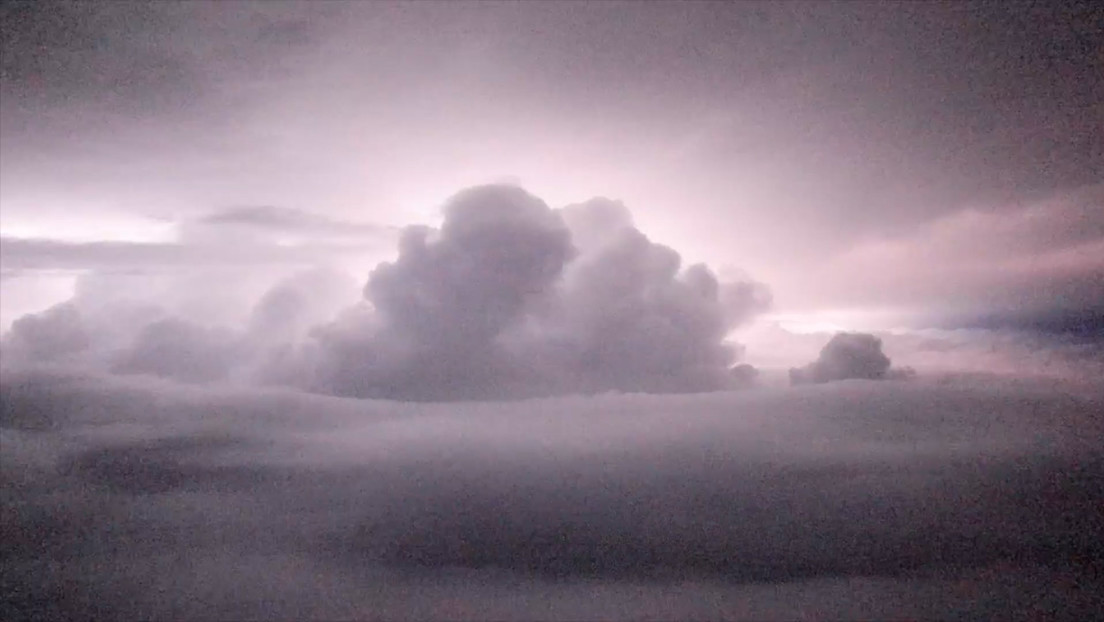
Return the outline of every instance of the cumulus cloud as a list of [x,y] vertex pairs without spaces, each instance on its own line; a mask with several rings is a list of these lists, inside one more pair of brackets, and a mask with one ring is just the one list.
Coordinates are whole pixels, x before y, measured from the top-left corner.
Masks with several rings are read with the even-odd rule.
[[[545,366],[545,376],[570,386],[592,390],[677,391],[715,390],[726,386],[730,366],[737,360],[738,348],[724,340],[730,330],[769,303],[762,287],[751,283],[721,284],[706,266],[698,264],[683,268],[677,251],[651,241],[628,222],[605,230],[606,239],[569,266],[554,298],[534,316],[529,329],[516,336],[535,364]],[[609,205],[603,202],[575,207],[580,212],[601,214]]]
[[754,282],[720,283],[705,265],[682,266],[678,252],[651,241],[634,226],[627,208],[604,198],[555,210],[516,186],[484,186],[466,190],[449,200],[440,230],[415,225],[402,231],[398,259],[375,268],[364,290],[371,312],[352,313],[316,332],[317,347],[307,352],[317,358],[314,381],[320,390],[343,395],[422,399],[495,398],[611,390],[664,392],[713,390],[734,386],[729,369],[738,355],[737,347],[724,341],[730,330],[770,304],[766,288]]
[[890,370],[891,360],[882,352],[882,340],[873,334],[840,332],[833,336],[823,348],[816,360],[802,368],[794,368],[790,370],[791,384],[818,384],[849,379],[881,380],[890,377],[905,377],[912,372],[905,370]]
[[734,366],[731,371],[733,379],[737,386],[744,387],[754,385],[759,375],[759,371],[752,365],[744,363]]
[[[158,235],[169,234],[170,238],[157,241],[146,240],[82,241],[3,236],[0,240],[0,321],[4,326],[31,310],[36,310],[63,299],[78,275],[87,295],[102,296],[137,293],[167,306],[181,297],[182,285],[189,281],[202,281],[202,297],[212,301],[229,294],[248,296],[251,304],[263,293],[253,291],[253,282],[264,281],[265,286],[293,272],[324,266],[364,267],[374,265],[385,257],[396,236],[392,227],[328,218],[302,210],[272,206],[218,209],[203,216],[160,222]],[[190,310],[185,314],[208,322],[210,310]],[[60,280],[67,282],[62,289],[41,287],[44,282]],[[249,304],[238,302],[238,309],[248,309]],[[46,290],[36,295],[35,286]],[[201,296],[190,296],[193,303]],[[101,291],[88,292],[93,286]]]
[[973,617],[1013,617],[1041,603],[1071,619],[1085,619],[1096,601],[1091,560],[1100,558],[1102,456],[1099,388],[1081,394],[1063,386],[1020,382],[828,384],[808,388],[686,395],[623,395],[441,405],[342,399],[287,391],[184,385],[142,378],[18,372],[0,377],[0,465],[4,619],[167,618],[591,619],[648,617],[716,619],[744,612],[755,619],[944,617],[949,610]]
[[[653,241],[635,227],[628,208],[603,197],[556,210],[516,185],[489,185],[465,189],[446,202],[441,227],[410,226],[400,232],[397,257],[372,269],[361,291],[337,271],[321,268],[302,271],[263,290],[264,273],[246,270],[223,275],[207,269],[168,274],[95,273],[81,278],[71,304],[25,320],[8,341],[20,341],[21,362],[60,356],[44,337],[31,335],[38,324],[64,321],[88,333],[90,360],[115,373],[142,373],[195,382],[231,380],[293,385],[312,391],[346,396],[425,400],[490,399],[604,391],[680,392],[707,391],[750,385],[754,377],[748,368],[733,370],[742,351],[728,333],[770,306],[768,288],[747,278],[721,282],[705,264],[684,265],[677,251]],[[291,210],[245,208],[218,212],[185,227],[183,246],[224,248],[240,227],[252,232],[250,245],[267,248],[272,236],[302,228],[313,235],[337,236],[342,224]],[[380,234],[376,227],[353,233],[354,237]]]
[[247,333],[256,340],[270,343],[293,343],[305,338],[311,329],[331,317],[335,309],[343,308],[355,302],[360,296],[360,287],[350,275],[337,270],[326,268],[314,268],[288,276],[275,284],[263,294],[251,309],[246,327]]
[[146,325],[138,334],[133,344],[115,357],[111,370],[121,374],[149,374],[189,382],[204,382],[226,379],[238,358],[236,350],[241,347],[235,334],[229,331],[212,329],[176,318],[166,318]]
[[[893,361],[887,375],[892,378],[907,376],[911,370],[922,376],[957,374],[973,375],[982,374],[1022,377],[1053,378],[1082,383],[1091,383],[1104,376],[1104,345],[1092,329],[1091,318],[1086,318],[1069,327],[1061,323],[1056,331],[1036,322],[992,328],[928,328],[877,330],[870,333],[882,341],[882,353]],[[832,332],[792,332],[768,318],[737,333],[740,342],[746,345],[748,362],[757,365],[762,372],[759,384],[788,385],[787,370],[797,366],[801,375],[809,366],[803,363],[817,358],[820,351],[833,336]]]
[[89,347],[91,339],[85,328],[76,306],[71,303],[62,303],[38,314],[29,314],[15,321],[8,333],[0,344],[6,357],[28,362],[52,362],[78,353]]
[[189,382],[206,382],[227,380],[232,369],[242,361],[244,343],[241,335],[232,330],[214,328],[172,316],[160,307],[129,302],[110,304],[102,308],[80,304],[80,300],[58,304],[41,313],[26,316],[15,322],[0,344],[0,359],[7,368],[14,369],[45,364],[105,370],[118,374],[145,374]]

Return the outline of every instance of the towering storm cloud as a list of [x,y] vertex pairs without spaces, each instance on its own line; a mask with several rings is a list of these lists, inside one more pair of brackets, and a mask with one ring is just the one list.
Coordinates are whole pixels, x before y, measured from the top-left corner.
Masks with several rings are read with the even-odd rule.
[[322,361],[318,381],[323,389],[345,395],[445,399],[453,397],[487,397],[502,393],[510,367],[497,345],[504,332],[521,321],[533,299],[545,293],[561,273],[573,250],[569,233],[558,214],[519,187],[490,187],[472,188],[456,195],[445,207],[445,220],[440,230],[422,226],[410,226],[402,232],[397,260],[379,265],[371,274],[363,292],[375,311],[369,321],[321,332]]
[[619,204],[600,199],[567,208],[564,212],[586,251],[569,266],[549,305],[537,313],[523,337],[532,350],[525,353],[561,383],[590,390],[689,391],[728,387],[729,368],[739,354],[733,344],[724,341],[729,330],[769,306],[769,296],[763,286],[750,282],[721,284],[705,265],[682,266],[678,252],[652,241],[633,227],[627,211]]
[[372,311],[344,318],[318,330],[316,387],[340,395],[434,399],[494,398],[612,390],[667,392],[714,390],[732,386],[729,367],[736,361],[736,348],[724,341],[731,329],[770,304],[765,288],[753,282],[721,284],[705,265],[682,266],[678,252],[652,242],[636,228],[626,207],[603,198],[555,211],[519,187],[485,186],[462,191],[448,202],[441,230],[416,225],[403,230],[397,259],[374,269],[364,290]]
[[771,298],[765,286],[753,281],[721,282],[703,263],[684,266],[678,251],[654,242],[637,229],[626,206],[602,197],[556,210],[516,185],[485,185],[462,190],[446,203],[440,228],[414,225],[401,230],[396,259],[380,263],[367,277],[360,302],[350,305],[351,279],[328,269],[308,270],[281,281],[260,296],[238,326],[210,320],[202,310],[209,290],[182,282],[169,290],[183,302],[166,307],[164,295],[142,303],[143,290],[120,298],[110,275],[86,278],[73,301],[18,321],[5,341],[5,358],[22,364],[73,360],[121,374],[147,374],[191,382],[246,381],[297,386],[317,392],[348,396],[427,400],[490,399],[602,391],[679,392],[709,391],[746,385],[753,376],[746,367],[734,371],[741,349],[727,339],[734,328],[768,308]]

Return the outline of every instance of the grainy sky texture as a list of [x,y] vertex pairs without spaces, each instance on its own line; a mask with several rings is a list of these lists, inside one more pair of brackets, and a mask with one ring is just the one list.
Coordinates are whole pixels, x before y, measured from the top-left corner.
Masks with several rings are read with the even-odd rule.
[[0,2],[0,620],[261,619],[1089,619],[1101,608],[1104,472],[1104,7],[1100,2],[236,2]]

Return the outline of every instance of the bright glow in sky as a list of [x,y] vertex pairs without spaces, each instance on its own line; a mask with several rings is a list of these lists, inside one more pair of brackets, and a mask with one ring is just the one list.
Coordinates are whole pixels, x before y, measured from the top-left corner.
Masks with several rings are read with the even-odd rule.
[[792,333],[801,334],[875,330],[891,332],[899,332],[908,329],[900,328],[909,320],[908,316],[900,311],[872,308],[874,309],[829,309],[806,313],[776,313],[763,315],[760,319],[763,324],[774,325]]
[[[157,220],[132,214],[114,212],[96,213],[95,217],[82,217],[80,209],[74,209],[71,217],[60,217],[51,213],[45,216],[25,215],[27,210],[17,210],[11,207],[12,216],[0,219],[0,236],[16,238],[52,240],[77,243],[90,242],[126,242],[151,243],[175,241],[177,236],[176,223],[166,220]],[[0,207],[0,214],[6,208]]]
[[1104,54],[1104,1],[952,2],[565,0],[122,2],[0,0],[0,532],[0,610],[17,618],[196,619],[735,619],[1029,619],[1043,607],[1061,619],[1090,619],[1101,520],[1081,509],[1102,506],[1104,426]]
[[[796,331],[863,327],[865,320],[832,310],[895,308],[925,316],[996,311],[1039,315],[1093,307],[1104,295],[1104,256],[1098,252],[1104,211],[1100,138],[1104,133],[1099,60],[1077,54],[1054,55],[1056,33],[1078,50],[1098,48],[1081,26],[1087,17],[1044,7],[979,5],[966,12],[953,4],[787,3],[397,3],[308,3],[67,4],[16,15],[8,23],[26,20],[25,37],[7,36],[0,108],[0,235],[71,242],[174,242],[174,226],[232,206],[274,206],[336,221],[398,227],[418,223],[437,225],[444,199],[470,185],[510,179],[556,208],[602,195],[625,203],[642,233],[677,250],[684,261],[736,266],[771,288],[776,312]],[[95,254],[119,249],[80,249],[93,265]],[[358,260],[356,278],[366,279],[368,262]],[[25,244],[11,253],[42,251]],[[4,300],[17,294],[2,284]]]

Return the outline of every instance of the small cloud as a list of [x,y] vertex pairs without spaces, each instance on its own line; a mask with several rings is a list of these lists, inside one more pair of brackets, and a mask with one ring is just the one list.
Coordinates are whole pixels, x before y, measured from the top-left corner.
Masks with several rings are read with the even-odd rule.
[[732,376],[734,383],[737,387],[746,387],[754,385],[757,381],[759,374],[759,370],[753,366],[745,363],[746,364],[739,364],[731,368],[730,372]]
[[863,333],[840,333],[836,334],[824,347],[815,361],[802,368],[794,368],[790,370],[791,384],[816,384],[849,379],[861,379],[876,380],[885,379],[890,370],[891,361],[882,351],[882,340],[875,335]]

